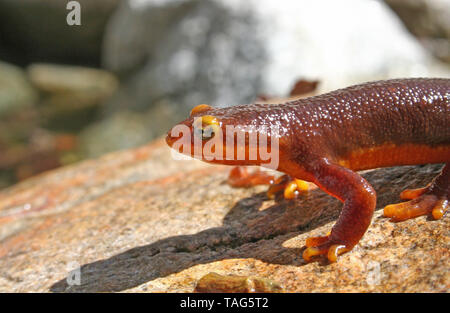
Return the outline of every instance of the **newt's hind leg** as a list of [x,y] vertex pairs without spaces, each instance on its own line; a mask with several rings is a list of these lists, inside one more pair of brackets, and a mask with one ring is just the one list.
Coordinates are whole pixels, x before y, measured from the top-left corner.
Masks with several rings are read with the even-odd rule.
[[389,205],[384,208],[384,216],[391,218],[392,221],[397,222],[423,215],[430,215],[435,219],[441,219],[449,207],[450,185],[450,165],[447,163],[440,174],[427,186],[423,188],[408,190],[403,191],[400,195],[401,199],[411,199],[410,201]]

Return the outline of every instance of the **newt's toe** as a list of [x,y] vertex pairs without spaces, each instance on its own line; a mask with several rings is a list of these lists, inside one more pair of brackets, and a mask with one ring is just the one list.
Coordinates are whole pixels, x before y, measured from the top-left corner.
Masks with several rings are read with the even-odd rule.
[[265,172],[261,170],[257,170],[249,173],[245,167],[238,166],[233,168],[230,172],[227,182],[229,185],[235,188],[247,188],[252,187],[258,185],[265,185],[272,184],[274,179],[272,175],[270,175]]
[[314,188],[314,184],[298,179],[294,179],[287,175],[283,175],[276,180],[269,188],[267,192],[267,196],[272,199],[275,198],[276,194],[283,191],[283,195],[285,199],[292,199],[296,198],[300,194],[305,193]]
[[307,248],[303,253],[303,257],[305,261],[310,262],[314,256],[322,255],[326,254],[329,261],[333,263],[337,261],[338,256],[346,252],[351,250],[353,248],[344,244],[340,244],[329,239],[329,235],[321,237],[312,237],[307,239],[305,244]]
[[431,214],[435,220],[441,219],[444,215],[445,213],[448,209],[450,205],[448,200],[446,199],[442,199],[438,201],[437,202],[431,212]]
[[307,238],[305,243],[306,247],[312,247],[320,245],[324,243],[329,240],[329,237],[331,233],[331,232],[332,231],[328,232],[326,236],[313,237]]
[[400,198],[403,200],[410,200],[415,199],[426,193],[429,189],[429,184],[428,186],[420,188],[414,189],[407,189],[400,193]]
[[448,208],[449,204],[447,198],[439,198],[438,196],[431,194],[427,194],[425,193],[414,199],[406,202],[395,204],[388,205],[384,209],[384,216],[391,218],[391,220],[395,222],[402,221],[424,215],[431,215],[434,219],[438,219],[442,218]]

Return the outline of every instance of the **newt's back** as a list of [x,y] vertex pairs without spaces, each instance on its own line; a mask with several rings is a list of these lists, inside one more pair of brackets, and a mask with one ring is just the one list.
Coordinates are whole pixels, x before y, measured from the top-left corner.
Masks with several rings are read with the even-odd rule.
[[316,134],[304,143],[312,146],[321,145],[345,165],[354,169],[361,169],[394,165],[430,163],[438,163],[450,160],[450,79],[403,79],[375,82],[354,86],[311,98],[303,99],[288,104],[296,113],[297,121],[291,124],[292,134],[294,140],[305,141],[305,134]]

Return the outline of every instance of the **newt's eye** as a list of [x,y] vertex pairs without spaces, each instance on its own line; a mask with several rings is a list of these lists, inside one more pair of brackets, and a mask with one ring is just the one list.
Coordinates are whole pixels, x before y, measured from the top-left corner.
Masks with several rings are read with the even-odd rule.
[[213,138],[215,134],[214,129],[214,128],[210,126],[206,126],[208,127],[200,128],[196,129],[194,134],[203,140],[207,140]]
[[199,105],[198,105],[191,110],[190,116],[191,116],[198,113],[203,113],[205,112],[213,109],[212,107],[206,104],[201,104]]
[[218,120],[213,116],[208,115],[204,115],[206,116],[199,117],[194,120],[193,126],[194,136],[203,140],[207,140],[213,138],[216,134],[216,133],[220,131],[220,128]]

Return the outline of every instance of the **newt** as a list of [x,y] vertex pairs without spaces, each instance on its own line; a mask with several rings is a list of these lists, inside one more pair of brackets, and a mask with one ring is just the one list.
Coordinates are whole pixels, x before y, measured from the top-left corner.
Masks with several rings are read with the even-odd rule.
[[[326,255],[330,262],[335,262],[340,254],[350,251],[362,238],[369,226],[376,206],[376,191],[357,171],[384,167],[438,163],[445,163],[441,173],[428,185],[423,188],[403,191],[399,198],[410,201],[384,206],[384,215],[394,221],[401,221],[427,214],[436,220],[442,218],[449,207],[450,176],[450,79],[438,78],[411,78],[369,82],[315,96],[277,104],[257,103],[218,108],[203,104],[194,108],[189,118],[183,121],[170,130],[166,138],[167,144],[177,151],[211,163],[231,165],[247,165],[266,166],[267,162],[258,153],[256,159],[251,152],[262,147],[251,143],[252,134],[264,135],[267,139],[266,147],[278,157],[277,170],[286,174],[298,181],[311,182],[327,193],[343,202],[343,207],[338,220],[326,236],[307,238],[303,258],[310,262],[315,256]],[[237,158],[238,152],[228,153],[226,158],[214,158],[218,151],[224,155],[229,151],[246,151],[243,158]],[[187,135],[176,130],[181,125],[188,130]],[[234,126],[234,133],[227,137],[228,126]],[[199,141],[201,146],[200,153],[193,151]],[[216,140],[215,149],[210,146],[211,140]],[[245,140],[237,140],[241,134]],[[275,148],[271,148],[276,141]]]

